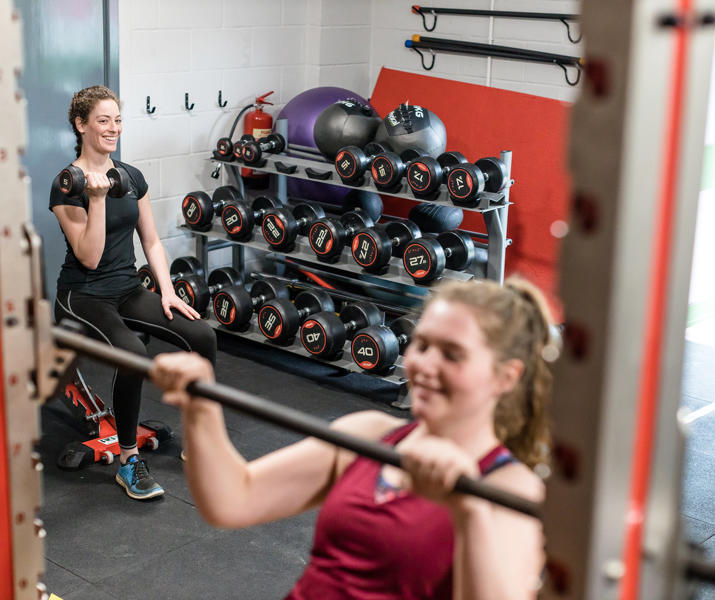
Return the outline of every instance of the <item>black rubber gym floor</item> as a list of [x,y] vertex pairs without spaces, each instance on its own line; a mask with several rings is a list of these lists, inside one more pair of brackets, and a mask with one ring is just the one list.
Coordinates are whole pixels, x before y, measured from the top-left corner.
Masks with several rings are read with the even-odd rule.
[[[203,522],[194,507],[184,479],[180,457],[180,423],[178,411],[159,402],[159,392],[149,383],[145,384],[141,418],[162,420],[176,431],[177,438],[146,454],[153,475],[166,491],[163,498],[146,502],[131,501],[113,479],[118,465],[95,465],[73,473],[57,469],[55,459],[66,443],[79,438],[60,400],[50,402],[41,410],[44,497],[41,515],[47,532],[45,542],[47,590],[63,600],[164,600],[231,599],[270,600],[282,598],[302,571],[308,559],[315,513],[240,531],[215,530]],[[345,372],[323,364],[222,335],[217,363],[217,380],[329,420],[353,411],[379,408],[401,416],[407,414],[388,405],[397,395],[395,386],[371,377]],[[687,455],[683,513],[690,536],[715,555],[715,413],[694,422]],[[298,435],[229,411],[225,415],[232,440],[248,460],[298,439]],[[715,349],[688,343],[682,404],[692,410],[715,401]],[[81,368],[89,385],[106,400],[112,372],[106,367],[84,361]],[[149,345],[150,354],[172,349],[153,339]],[[715,600],[715,590],[702,590],[698,600]]]

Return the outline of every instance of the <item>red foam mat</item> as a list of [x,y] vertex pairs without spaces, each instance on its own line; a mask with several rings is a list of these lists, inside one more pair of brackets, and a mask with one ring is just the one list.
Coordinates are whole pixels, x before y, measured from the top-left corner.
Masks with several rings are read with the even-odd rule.
[[[513,151],[511,202],[508,225],[508,236],[514,241],[507,251],[506,272],[522,274],[544,289],[556,305],[559,243],[551,234],[551,224],[556,220],[566,220],[570,181],[566,168],[566,148],[570,105],[564,102],[515,92],[383,68],[374,87],[371,103],[383,116],[405,101],[423,106],[436,113],[444,123],[448,131],[447,150],[461,151],[472,161],[485,156],[498,156],[501,150]],[[397,198],[384,197],[385,212],[405,216],[414,202]],[[481,215],[467,212],[462,227],[478,231],[485,231]]]

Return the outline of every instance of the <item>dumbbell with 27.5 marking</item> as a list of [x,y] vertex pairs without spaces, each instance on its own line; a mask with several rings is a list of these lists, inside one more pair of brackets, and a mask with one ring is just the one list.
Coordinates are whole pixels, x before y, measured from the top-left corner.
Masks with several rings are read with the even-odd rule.
[[237,203],[242,200],[241,192],[235,187],[230,185],[217,187],[211,198],[207,193],[200,191],[192,192],[184,197],[182,204],[182,213],[185,221],[191,229],[199,231],[206,231],[211,228],[213,219],[215,214],[221,215],[226,206],[233,203]]
[[267,136],[258,140],[248,140],[242,146],[241,157],[244,164],[249,165],[259,165],[263,153],[282,153],[286,145],[284,137],[277,133],[272,133]]
[[[182,275],[195,274],[203,279],[204,275],[204,269],[200,262],[196,257],[190,256],[176,258],[171,264],[170,269],[170,276],[172,282]],[[160,292],[156,278],[148,264],[145,264],[138,269],[138,275],[142,286],[150,291],[158,293]]]
[[272,342],[280,345],[284,345],[292,342],[301,325],[309,316],[322,311],[333,312],[335,308],[331,297],[327,292],[320,290],[308,290],[298,293],[293,303],[287,298],[275,298],[264,303],[258,311],[258,323],[261,333]]
[[352,339],[359,330],[369,326],[381,324],[384,316],[372,302],[361,301],[346,305],[338,316],[333,312],[320,312],[315,314],[303,323],[300,330],[300,338],[305,349],[312,355],[330,360],[340,358],[346,339]]
[[[79,198],[86,187],[86,178],[82,169],[74,165],[69,165],[58,174],[58,182],[60,191],[71,198]],[[107,193],[108,197],[117,198],[124,196],[129,191],[129,177],[125,170],[117,167],[112,167],[105,173],[110,183],[110,187]]]
[[214,317],[225,327],[232,330],[242,330],[248,326],[253,315],[264,303],[275,298],[283,298],[288,299],[289,295],[288,287],[280,281],[270,278],[254,281],[249,292],[244,287],[232,286],[221,290],[214,295],[213,304]]
[[425,156],[413,160],[407,167],[406,178],[409,186],[414,196],[423,199],[432,199],[438,195],[440,186],[445,180],[448,173],[457,165],[468,163],[466,157],[461,153],[452,151],[443,153],[436,158]]
[[334,161],[335,168],[343,183],[353,185],[361,185],[364,181],[364,175],[369,169],[373,159],[378,155],[388,151],[384,146],[375,142],[370,142],[365,146],[364,150],[357,146],[348,146],[341,148],[338,152]]
[[230,267],[225,267],[213,270],[210,274],[207,281],[195,274],[183,274],[174,279],[173,284],[177,296],[199,313],[204,313],[208,306],[212,296],[228,287],[240,286],[242,282],[242,277],[236,270]]
[[282,206],[277,199],[264,196],[258,196],[253,201],[250,208],[243,202],[238,202],[227,204],[221,214],[221,222],[229,238],[236,241],[248,241],[252,236],[255,223],[262,224],[263,219],[268,210]]
[[388,327],[384,325],[374,325],[361,330],[354,337],[351,344],[351,352],[354,362],[365,371],[376,373],[384,373],[391,370],[399,355],[403,354],[410,341],[412,332],[416,325],[416,321],[409,317],[405,316],[395,319]]
[[273,208],[265,213],[262,223],[263,236],[267,243],[275,249],[290,252],[293,248],[298,234],[306,235],[310,226],[316,221],[324,217],[325,213],[320,206],[307,203],[301,203],[294,206],[292,210],[286,207]]
[[380,274],[386,272],[391,256],[402,257],[406,245],[412,240],[419,238],[421,234],[419,227],[410,220],[391,221],[380,227],[362,229],[355,234],[352,245],[352,255],[355,262],[367,271]]
[[461,206],[473,207],[478,203],[478,196],[482,191],[493,192],[498,192],[504,189],[508,182],[508,176],[506,166],[503,161],[495,157],[487,157],[477,160],[475,164],[467,163],[456,166],[449,171],[446,180],[447,186],[452,202]]
[[440,233],[436,238],[430,237],[424,237],[410,242],[405,248],[403,256],[403,266],[416,283],[428,283],[439,277],[446,267],[453,270],[465,270],[474,262],[477,256],[477,250],[470,235],[463,231],[456,230]]
[[373,220],[363,211],[358,209],[343,213],[339,218],[325,217],[320,219],[311,225],[308,235],[309,244],[319,259],[326,262],[334,262],[339,259],[345,246],[352,240],[356,232],[364,228],[373,226]]

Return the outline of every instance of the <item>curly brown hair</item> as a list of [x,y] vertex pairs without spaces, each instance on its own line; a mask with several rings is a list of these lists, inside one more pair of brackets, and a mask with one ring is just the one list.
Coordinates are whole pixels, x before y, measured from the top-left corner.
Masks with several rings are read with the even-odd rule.
[[495,353],[495,364],[511,359],[520,360],[524,366],[523,374],[514,389],[499,398],[494,414],[494,430],[497,437],[517,458],[530,467],[547,462],[551,440],[547,411],[552,389],[552,376],[545,359],[544,348],[553,343],[553,323],[544,297],[540,290],[525,279],[511,276],[502,287],[495,282],[485,280],[465,282],[451,281],[440,285],[425,305],[438,300],[461,303],[471,309],[490,348]]
[[115,93],[110,89],[104,86],[96,85],[82,89],[75,93],[70,104],[68,114],[68,118],[75,135],[77,143],[75,147],[76,157],[80,157],[82,146],[82,137],[76,126],[76,118],[79,117],[82,123],[86,123],[92,110],[99,101],[107,99],[114,100],[119,107],[120,102]]

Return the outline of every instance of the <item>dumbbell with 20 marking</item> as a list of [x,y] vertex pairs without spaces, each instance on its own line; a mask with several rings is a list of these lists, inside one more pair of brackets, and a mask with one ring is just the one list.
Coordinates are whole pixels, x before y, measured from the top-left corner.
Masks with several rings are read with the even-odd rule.
[[231,204],[235,204],[241,201],[242,197],[240,192],[236,187],[229,185],[217,187],[211,197],[206,193],[202,191],[191,192],[185,196],[182,202],[182,213],[185,221],[191,229],[199,231],[206,231],[211,229],[213,219],[215,214],[221,215],[226,207]]

